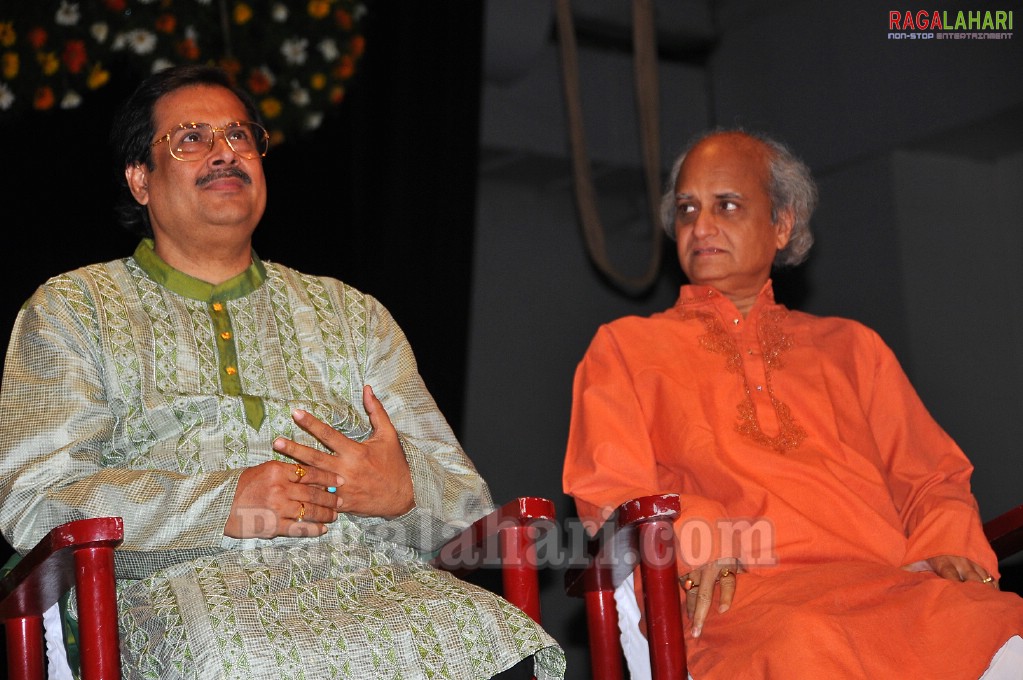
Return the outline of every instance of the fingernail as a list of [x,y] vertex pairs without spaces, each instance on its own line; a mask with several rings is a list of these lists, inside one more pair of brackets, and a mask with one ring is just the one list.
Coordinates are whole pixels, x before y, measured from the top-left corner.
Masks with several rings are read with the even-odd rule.
[[718,611],[722,613],[727,611],[730,607],[728,604],[720,604],[719,607]]
[[702,629],[700,627],[694,626],[692,630],[692,636],[695,638],[699,637],[701,633]]
[[283,438],[278,438],[274,440],[273,445],[274,450],[282,450],[284,447],[284,443]]
[[295,420],[299,420],[306,416],[306,411],[299,409],[295,409],[292,411],[292,415]]
[[329,486],[326,490],[330,493],[334,494],[335,493],[337,492],[337,487],[333,486]]

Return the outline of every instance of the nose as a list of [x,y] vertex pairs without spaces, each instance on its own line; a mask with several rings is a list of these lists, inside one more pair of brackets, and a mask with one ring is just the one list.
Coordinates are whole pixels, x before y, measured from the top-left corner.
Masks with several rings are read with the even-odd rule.
[[226,131],[220,130],[215,130],[213,136],[213,146],[210,156],[210,162],[214,164],[221,164],[226,163],[233,164],[239,162],[239,157],[228,142],[226,135]]
[[700,210],[693,222],[693,233],[695,237],[702,238],[714,234],[717,230],[716,223],[713,216],[710,211],[704,210]]

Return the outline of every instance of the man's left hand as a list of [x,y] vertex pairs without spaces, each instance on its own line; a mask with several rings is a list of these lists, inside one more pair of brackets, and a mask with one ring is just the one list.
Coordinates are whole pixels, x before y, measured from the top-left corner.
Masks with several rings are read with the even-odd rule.
[[370,385],[363,387],[363,402],[373,428],[371,436],[362,442],[352,440],[307,412],[298,409],[292,414],[296,423],[325,446],[333,455],[329,454],[282,437],[275,440],[273,449],[306,465],[321,468],[337,474],[341,479],[337,492],[338,500],[337,509],[346,513],[391,519],[405,513],[415,506],[411,474],[397,434],[382,404],[377,398]]
[[986,570],[969,559],[964,557],[951,555],[941,555],[926,560],[927,566],[935,573],[943,578],[959,582],[972,581],[988,584],[998,589],[998,582]]

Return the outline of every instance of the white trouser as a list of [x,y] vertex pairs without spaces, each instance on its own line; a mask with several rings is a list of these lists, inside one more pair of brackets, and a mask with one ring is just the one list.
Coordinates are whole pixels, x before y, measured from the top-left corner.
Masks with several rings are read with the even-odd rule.
[[[639,627],[640,613],[635,593],[633,576],[631,575],[615,590],[615,597],[619,618],[619,627],[621,635],[621,644],[632,680],[651,680],[651,672],[648,642]],[[1023,638],[1015,634],[995,654],[987,671],[981,676],[980,680],[1020,680],[1023,676]]]

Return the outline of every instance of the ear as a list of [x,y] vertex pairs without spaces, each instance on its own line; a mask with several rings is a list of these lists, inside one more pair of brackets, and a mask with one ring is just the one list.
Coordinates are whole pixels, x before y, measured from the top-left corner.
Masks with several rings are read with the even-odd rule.
[[126,167],[125,171],[125,175],[129,189],[138,203],[145,205],[149,203],[148,186],[148,171],[143,164],[137,163]]
[[790,208],[779,212],[777,221],[773,225],[776,231],[776,246],[779,251],[785,248],[791,237],[794,225],[795,218],[793,210]]

